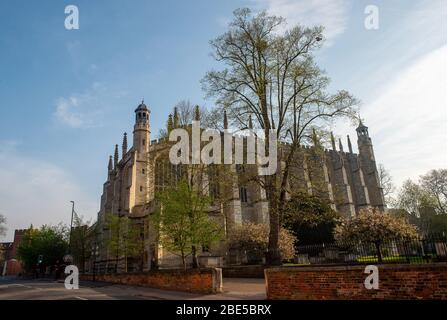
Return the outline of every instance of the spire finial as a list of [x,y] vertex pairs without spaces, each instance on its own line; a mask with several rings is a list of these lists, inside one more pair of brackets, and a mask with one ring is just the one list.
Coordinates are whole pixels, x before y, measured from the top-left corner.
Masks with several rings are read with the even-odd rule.
[[333,151],[336,151],[335,139],[332,130],[331,132],[331,142]]
[[114,160],[114,168],[117,168],[117,166],[119,159],[118,144],[115,145]]
[[167,126],[168,133],[170,133],[173,129],[173,119],[172,114],[169,114]]
[[122,155],[123,159],[124,157],[127,152],[128,145],[127,138],[127,134],[125,131],[123,136],[122,151]]
[[249,129],[253,129],[252,115],[250,113],[249,118]]
[[353,153],[352,145],[351,142],[350,137],[351,136],[347,135],[348,146],[350,154],[351,153]]
[[316,146],[318,145],[318,139],[317,135],[316,130],[315,128],[312,128],[312,139],[315,147]]
[[359,122],[358,128],[365,127],[366,127],[364,124],[360,114],[359,112],[358,117],[358,124]]
[[343,147],[341,139],[339,139],[339,146],[340,152],[343,152]]
[[196,105],[195,107],[194,116],[194,120],[196,121],[200,121],[200,109],[199,105]]
[[108,170],[110,173],[113,169],[113,166],[112,157],[110,154],[109,159],[108,166]]
[[228,129],[228,120],[226,110],[224,110],[224,129]]
[[173,123],[173,127],[176,128],[179,126],[179,122],[178,107],[174,107]]

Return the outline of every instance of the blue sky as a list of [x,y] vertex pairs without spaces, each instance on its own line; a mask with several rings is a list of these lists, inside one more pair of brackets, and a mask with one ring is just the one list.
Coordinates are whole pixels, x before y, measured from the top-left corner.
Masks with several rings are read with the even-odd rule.
[[[0,212],[7,217],[9,230],[6,239],[10,239],[14,229],[47,223],[68,222],[70,215],[70,200],[76,200],[78,213],[93,219],[97,212],[108,159],[116,143],[121,143],[123,132],[132,132],[133,111],[143,97],[151,110],[151,122],[153,136],[164,125],[167,115],[174,104],[183,98],[211,108],[214,101],[205,99],[199,83],[206,71],[216,66],[209,55],[209,41],[224,32],[233,10],[241,6],[285,16],[290,25],[298,23],[308,25],[323,24],[326,28],[327,43],[318,54],[318,61],[332,79],[332,89],[348,89],[362,101],[361,115],[369,126],[375,148],[377,160],[388,168],[398,185],[407,178],[416,179],[431,168],[445,167],[447,160],[447,143],[445,125],[447,118],[445,90],[447,83],[447,5],[444,0],[416,1],[283,0],[193,1],[91,0],[53,1],[2,0],[0,7]],[[80,30],[65,30],[65,5],[76,4],[80,12]],[[365,7],[370,4],[379,7],[380,22],[378,31],[364,29]],[[334,129],[337,135],[355,134],[350,123],[337,123]]]

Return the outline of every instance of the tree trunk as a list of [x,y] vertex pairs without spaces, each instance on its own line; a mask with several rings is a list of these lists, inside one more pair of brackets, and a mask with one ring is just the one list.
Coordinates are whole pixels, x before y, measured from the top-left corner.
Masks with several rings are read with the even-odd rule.
[[193,268],[199,268],[199,266],[197,256],[197,251],[196,246],[193,245],[192,248],[192,256]]
[[185,270],[187,269],[185,255],[183,251],[181,251],[181,254],[182,262],[184,270]]
[[128,271],[128,258],[126,253],[124,260],[125,258],[125,273],[129,272]]
[[278,204],[276,200],[276,196],[273,182],[276,175],[268,176],[266,178],[267,182],[267,196],[269,200],[269,224],[270,228],[269,237],[268,250],[266,256],[266,264],[269,266],[276,266],[281,265],[281,257],[279,247],[279,232],[280,224],[278,210]]

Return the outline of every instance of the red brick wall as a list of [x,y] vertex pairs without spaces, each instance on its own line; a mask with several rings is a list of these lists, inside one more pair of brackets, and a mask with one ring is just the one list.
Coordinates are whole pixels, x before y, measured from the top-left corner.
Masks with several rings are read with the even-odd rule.
[[[221,269],[217,268],[212,269],[182,270],[160,270],[141,273],[104,274],[95,276],[96,281],[133,285],[169,290],[181,291],[195,293],[209,294],[221,292],[222,288],[222,274]],[[89,274],[90,275],[81,275],[79,279],[89,281],[93,280],[93,276]]]
[[363,284],[368,274],[364,274],[365,266],[340,266],[273,268],[265,270],[267,286],[267,299],[320,300],[336,300],[341,299],[346,300],[353,299],[357,300],[374,299],[447,299],[447,263],[440,263],[436,264],[416,265],[378,265],[379,273],[379,290],[367,290]]
[[[6,275],[10,276],[13,275],[17,275],[22,272],[21,264],[16,260],[15,259],[11,259],[7,261],[7,266]],[[2,271],[4,270],[0,270],[0,274]]]

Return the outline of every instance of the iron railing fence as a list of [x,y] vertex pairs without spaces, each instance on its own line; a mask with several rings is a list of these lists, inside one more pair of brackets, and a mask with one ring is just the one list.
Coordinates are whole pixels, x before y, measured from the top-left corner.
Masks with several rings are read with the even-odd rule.
[[304,245],[295,247],[297,252],[294,260],[294,264],[303,265],[338,264],[358,264],[381,263],[403,263],[418,264],[447,261],[447,237],[434,237],[432,238],[420,239],[416,240],[412,239],[394,239],[375,243],[363,241],[338,241],[331,243],[325,243],[310,245]]
[[[336,242],[296,246],[296,254],[293,260],[285,262],[285,265],[312,266],[332,264],[341,265],[370,264],[379,263],[421,264],[443,262],[447,262],[447,236],[440,236],[416,240],[402,239],[387,240],[377,244],[364,241],[334,241]],[[87,273],[100,274],[106,274],[130,272],[141,272],[141,265],[130,258],[126,262],[125,258],[94,261]],[[248,250],[229,252],[224,256],[225,266],[244,265],[261,265],[265,263],[264,254],[261,250],[252,251]],[[169,256],[159,260],[157,266],[161,269],[182,268],[180,257]],[[187,266],[192,267],[191,257],[187,258]]]
[[[92,262],[92,267],[88,271],[88,273],[105,274],[120,273],[141,272],[142,270],[141,262],[138,260],[130,258],[127,258],[127,266],[125,258],[119,258],[117,259],[112,259],[97,261]],[[159,259],[156,266],[151,266],[151,268],[164,269],[183,269],[181,257],[177,256],[170,256]],[[186,260],[187,268],[192,268],[192,257],[187,255]]]
[[135,263],[131,258],[126,259],[124,258],[119,258],[117,259],[112,259],[96,261],[93,261],[91,270],[87,273],[100,274],[125,273],[126,272],[137,272],[141,271],[141,267],[139,263]]

